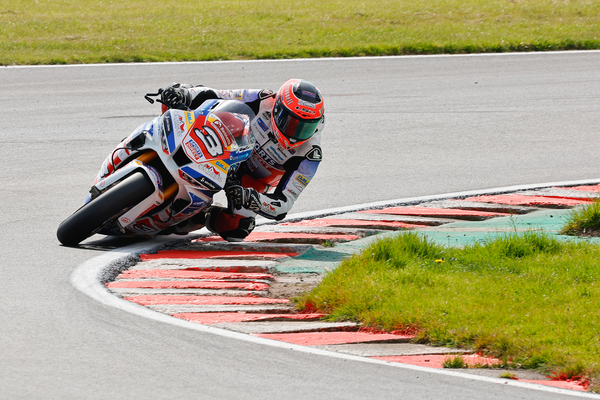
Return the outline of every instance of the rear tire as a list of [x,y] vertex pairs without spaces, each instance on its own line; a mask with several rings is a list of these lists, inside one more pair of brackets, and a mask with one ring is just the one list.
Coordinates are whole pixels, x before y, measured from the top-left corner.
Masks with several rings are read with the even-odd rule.
[[124,213],[129,208],[137,204],[149,196],[154,192],[155,188],[153,184],[145,174],[141,172],[136,172],[119,183],[114,187],[110,189],[82,207],[60,224],[57,231],[57,238],[64,246],[76,246],[82,241],[91,236],[105,225],[106,223]]

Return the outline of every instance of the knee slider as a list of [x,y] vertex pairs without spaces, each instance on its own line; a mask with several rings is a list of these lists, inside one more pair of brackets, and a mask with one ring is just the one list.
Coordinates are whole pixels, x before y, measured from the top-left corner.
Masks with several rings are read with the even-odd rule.
[[241,241],[251,233],[255,226],[255,217],[244,217],[240,215],[232,215],[227,212],[226,209],[219,207],[210,207],[205,213],[205,225],[208,230],[219,235],[225,240],[234,242],[237,241]]
[[255,226],[255,217],[245,217],[237,218],[233,217],[238,220],[237,227],[226,231],[219,232],[220,236],[224,239],[230,242],[237,242],[242,241],[251,233]]

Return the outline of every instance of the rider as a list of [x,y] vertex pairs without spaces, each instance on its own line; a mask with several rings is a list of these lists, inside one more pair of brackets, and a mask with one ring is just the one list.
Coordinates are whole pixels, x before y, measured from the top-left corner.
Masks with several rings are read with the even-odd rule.
[[242,241],[254,228],[256,214],[271,219],[280,220],[284,218],[314,175],[322,158],[320,139],[324,124],[324,111],[322,94],[312,83],[301,79],[291,79],[284,83],[276,94],[268,89],[217,90],[202,86],[175,83],[169,86],[161,94],[163,109],[167,107],[187,110],[197,108],[208,99],[236,99],[248,104],[257,115],[251,123],[256,139],[255,147],[250,157],[229,177],[225,189],[227,197],[234,207],[233,214],[223,207],[213,206],[188,224],[189,231],[197,229],[204,225],[211,231],[230,241]]

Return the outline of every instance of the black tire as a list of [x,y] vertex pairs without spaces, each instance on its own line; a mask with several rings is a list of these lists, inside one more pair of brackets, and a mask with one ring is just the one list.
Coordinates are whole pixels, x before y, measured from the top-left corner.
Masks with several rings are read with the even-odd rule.
[[136,172],[119,183],[115,186],[82,207],[60,224],[57,231],[57,238],[64,246],[75,246],[96,232],[101,228],[109,221],[117,217],[133,206],[152,194],[155,190],[154,186],[144,173],[140,172]]

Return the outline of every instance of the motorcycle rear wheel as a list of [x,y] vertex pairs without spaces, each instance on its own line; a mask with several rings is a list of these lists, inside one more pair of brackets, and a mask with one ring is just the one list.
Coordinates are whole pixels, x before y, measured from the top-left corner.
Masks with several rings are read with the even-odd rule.
[[154,185],[144,173],[140,172],[136,172],[122,181],[112,188],[79,209],[59,225],[57,232],[57,238],[64,246],[75,246],[98,231],[108,222],[122,214],[128,209],[137,204],[153,193],[155,189]]

